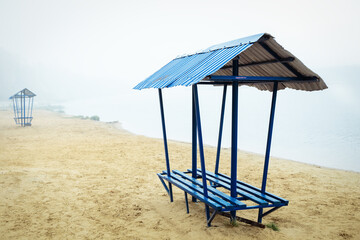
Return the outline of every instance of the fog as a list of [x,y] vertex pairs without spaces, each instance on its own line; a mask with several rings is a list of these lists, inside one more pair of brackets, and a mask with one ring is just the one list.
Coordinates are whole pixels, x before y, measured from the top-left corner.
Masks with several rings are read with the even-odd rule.
[[[49,0],[22,1],[14,0],[10,1],[0,0],[0,100],[7,100],[9,96],[26,87],[36,93],[38,102],[53,103],[71,99],[108,96],[133,93],[132,87],[178,55],[203,49],[214,44],[262,32],[267,32],[273,35],[277,41],[299,58],[310,68],[321,75],[324,69],[334,69],[354,71],[360,66],[359,56],[360,48],[357,44],[360,34],[360,28],[356,26],[360,23],[359,10],[359,1],[196,1],[88,1],[53,1]],[[335,79],[340,82],[345,82],[349,79]]]

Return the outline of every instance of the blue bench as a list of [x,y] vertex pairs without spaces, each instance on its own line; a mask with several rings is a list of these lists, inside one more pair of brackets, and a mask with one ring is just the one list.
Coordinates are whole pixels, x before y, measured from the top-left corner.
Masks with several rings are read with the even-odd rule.
[[[204,195],[203,182],[198,180],[198,178],[202,178],[202,173],[201,169],[197,169],[196,174],[196,178],[192,178],[192,170],[188,169],[185,173],[178,170],[172,170],[169,174],[165,171],[157,174],[168,193],[170,194],[169,190],[164,181],[165,180],[184,191],[187,210],[189,213],[187,194],[189,194],[200,201],[214,209],[214,213],[210,220],[210,224],[217,212],[228,212],[238,210],[261,208],[273,208],[262,215],[264,216],[277,209],[280,207],[288,205],[288,200],[282,198],[268,192],[262,193],[260,189],[241,181],[237,181],[237,191],[238,197],[236,198],[230,196],[219,190],[220,187],[230,191],[230,184],[231,182],[230,177],[220,173],[216,174],[208,171],[206,171],[206,178],[211,184],[206,186],[208,192],[207,196]],[[247,200],[249,200],[257,204],[248,206],[243,201]]]
[[[258,204],[262,207],[279,207],[288,205],[288,200],[282,198],[268,192],[262,193],[260,189],[248,184],[241,181],[237,180],[237,192],[241,199],[246,200],[250,200]],[[212,173],[213,172],[206,171],[206,178],[212,183],[216,186],[222,187],[230,191],[230,185],[231,181],[229,176],[220,173],[216,174]],[[197,175],[199,178],[202,177],[202,173],[201,169],[197,169]],[[187,172],[192,172],[190,168]],[[254,208],[253,206],[250,208]]]
[[246,204],[243,203],[237,199],[231,197],[215,188],[211,186],[207,186],[208,190],[208,197],[205,197],[204,195],[202,182],[190,176],[183,172],[177,170],[173,170],[168,177],[166,170],[158,174],[159,178],[163,181],[163,179],[176,186],[188,194],[203,202],[214,209],[218,211],[227,211],[238,210],[246,208]]

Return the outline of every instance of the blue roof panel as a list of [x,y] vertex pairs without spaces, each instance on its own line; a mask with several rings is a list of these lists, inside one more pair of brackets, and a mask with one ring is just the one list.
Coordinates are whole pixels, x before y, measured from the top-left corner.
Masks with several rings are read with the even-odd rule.
[[157,88],[162,88],[178,86],[189,86],[197,83],[207,76],[217,71],[228,62],[252,45],[252,43],[248,43],[229,47],[225,47],[182,57],[174,59],[152,75],[134,87],[134,89]]

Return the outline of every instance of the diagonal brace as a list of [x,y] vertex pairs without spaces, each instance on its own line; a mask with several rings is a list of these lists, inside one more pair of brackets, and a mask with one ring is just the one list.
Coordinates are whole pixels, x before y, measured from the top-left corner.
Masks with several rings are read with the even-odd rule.
[[211,223],[215,217],[218,212],[217,210],[214,210],[210,218],[209,218],[207,222],[207,226],[210,227],[211,225]]
[[263,217],[279,209],[281,207],[275,207],[262,214],[262,218]]
[[162,177],[158,175],[159,178],[166,191],[168,194],[169,196],[170,194],[170,192],[167,186],[166,185],[166,184],[162,178]]

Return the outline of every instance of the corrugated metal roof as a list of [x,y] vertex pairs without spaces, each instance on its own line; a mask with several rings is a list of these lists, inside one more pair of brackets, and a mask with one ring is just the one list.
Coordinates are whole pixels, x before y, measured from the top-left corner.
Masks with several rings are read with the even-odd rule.
[[10,99],[24,97],[22,96],[28,97],[32,97],[36,96],[35,94],[26,88],[24,88],[24,89],[18,92],[9,98]]
[[[211,82],[208,76],[213,75],[228,76],[232,76],[232,60],[239,55],[239,76],[254,76],[277,77],[315,77],[319,80],[315,82],[304,81],[290,82],[283,82],[279,83],[279,89],[289,88],[310,91],[326,89],[327,87],[321,77],[309,69],[298,59],[292,54],[277,43],[271,35],[263,33],[243,38],[220,44],[215,45],[197,53],[179,57],[173,60],[149,77],[134,87],[135,89],[154,88],[162,88],[178,86],[187,86],[195,84],[201,81]],[[273,83],[260,83],[247,83],[242,85],[253,86],[261,90],[267,90],[272,91]]]

